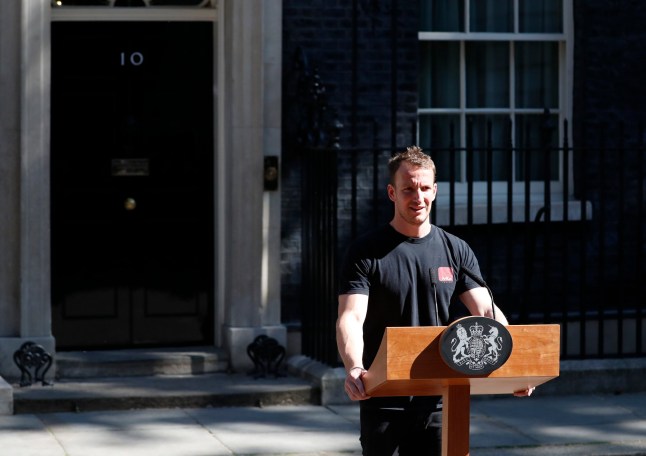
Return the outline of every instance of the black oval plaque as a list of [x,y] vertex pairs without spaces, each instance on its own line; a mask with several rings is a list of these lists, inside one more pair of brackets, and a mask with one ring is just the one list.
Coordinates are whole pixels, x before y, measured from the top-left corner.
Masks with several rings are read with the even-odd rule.
[[454,322],[443,331],[440,340],[440,353],[442,358],[447,365],[458,372],[469,375],[487,375],[499,368],[507,361],[511,353],[513,344],[511,336],[507,328],[497,321],[486,317],[473,316],[463,318]]

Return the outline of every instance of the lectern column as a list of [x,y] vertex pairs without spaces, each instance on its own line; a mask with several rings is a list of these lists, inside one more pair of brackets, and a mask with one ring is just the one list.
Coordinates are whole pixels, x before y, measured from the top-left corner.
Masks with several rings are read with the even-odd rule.
[[453,385],[445,387],[443,392],[442,443],[442,456],[469,456],[470,407],[470,386],[468,385]]

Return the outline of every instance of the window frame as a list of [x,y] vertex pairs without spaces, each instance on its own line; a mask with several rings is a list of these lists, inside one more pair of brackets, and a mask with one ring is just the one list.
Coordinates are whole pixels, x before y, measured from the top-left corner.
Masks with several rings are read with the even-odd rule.
[[[462,155],[467,146],[467,118],[471,115],[507,115],[515,121],[517,115],[543,115],[543,108],[517,108],[515,98],[515,42],[556,42],[558,47],[558,108],[549,112],[558,118],[558,139],[559,145],[558,176],[550,181],[551,202],[557,206],[567,200],[572,200],[573,190],[571,154],[567,158],[570,162],[568,179],[563,177],[563,152],[560,147],[565,137],[571,138],[571,131],[564,132],[565,124],[569,130],[571,123],[565,123],[566,118],[571,120],[573,88],[573,52],[574,26],[572,0],[562,0],[562,33],[519,33],[518,0],[514,0],[514,32],[469,32],[469,0],[463,0],[466,32],[440,32],[418,31],[418,42],[454,42],[459,44],[459,89],[460,105],[456,108],[418,108],[417,116],[419,144],[420,119],[425,115],[451,115],[459,117],[456,148]],[[477,42],[509,42],[509,106],[504,108],[467,108],[466,103],[466,43]],[[458,215],[466,209],[470,193],[474,212],[471,218],[472,223],[484,223],[486,218],[486,206],[488,202],[488,189],[486,181],[476,181],[471,184],[466,182],[463,158],[461,173],[453,184],[444,176],[438,176],[438,194],[436,202],[440,219],[447,219],[449,205],[453,204],[456,209],[455,224],[468,223],[468,217]],[[524,180],[517,180],[512,176],[512,187],[513,221],[523,219],[526,187]],[[507,180],[492,182],[492,205],[506,208],[508,195]],[[531,206],[540,208],[545,196],[545,183],[541,180],[529,182],[529,199]],[[506,209],[495,213],[503,212],[498,222],[506,221]],[[454,193],[454,201],[450,200],[450,186]],[[563,189],[563,182],[569,182],[569,188]]]

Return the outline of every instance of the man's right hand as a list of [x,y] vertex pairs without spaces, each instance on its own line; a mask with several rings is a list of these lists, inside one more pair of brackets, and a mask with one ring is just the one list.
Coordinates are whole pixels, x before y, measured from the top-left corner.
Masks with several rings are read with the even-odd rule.
[[347,394],[350,399],[354,401],[364,400],[370,398],[370,397],[365,391],[364,385],[362,379],[367,371],[360,367],[355,367],[350,370],[346,376],[345,383],[344,387]]

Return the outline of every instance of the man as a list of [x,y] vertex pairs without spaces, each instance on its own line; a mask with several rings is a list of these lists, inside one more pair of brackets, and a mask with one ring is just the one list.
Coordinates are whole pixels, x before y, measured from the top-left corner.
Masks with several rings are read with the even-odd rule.
[[[345,390],[350,399],[360,401],[361,443],[364,456],[441,454],[441,404],[438,397],[389,397],[369,398],[364,388],[362,377],[374,359],[387,326],[411,326],[446,325],[459,316],[474,315],[493,318],[505,325],[507,320],[500,308],[494,309],[488,290],[478,285],[472,278],[472,274],[481,275],[473,250],[465,242],[430,223],[430,210],[437,193],[436,170],[433,160],[418,147],[413,146],[389,160],[390,182],[387,189],[389,198],[394,204],[394,214],[391,222],[357,239],[349,249],[341,272],[337,326],[337,345],[346,370]],[[526,390],[515,395],[530,395],[532,391]]]

